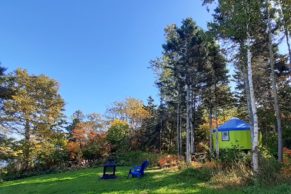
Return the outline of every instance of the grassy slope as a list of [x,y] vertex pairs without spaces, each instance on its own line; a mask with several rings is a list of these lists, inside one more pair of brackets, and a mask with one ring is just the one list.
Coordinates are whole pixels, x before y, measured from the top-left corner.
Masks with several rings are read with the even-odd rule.
[[86,194],[97,193],[174,193],[271,193],[291,193],[291,186],[287,185],[283,185],[272,188],[259,189],[250,187],[242,189],[231,190],[221,189],[211,189],[208,184],[185,176],[178,172],[174,172],[158,170],[148,170],[146,176],[140,179],[126,179],[129,167],[118,167],[118,178],[114,180],[102,180],[99,178],[102,173],[102,168],[97,168],[80,170],[72,172],[67,172],[63,173],[46,175],[28,178],[19,180],[0,183],[0,194],[6,194],[19,193],[23,194],[47,193],[71,193],[82,193]]

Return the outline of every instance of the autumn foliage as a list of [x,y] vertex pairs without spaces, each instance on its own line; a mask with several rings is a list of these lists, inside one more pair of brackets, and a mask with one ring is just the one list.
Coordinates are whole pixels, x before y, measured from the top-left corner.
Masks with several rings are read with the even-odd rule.
[[283,154],[284,158],[283,159],[284,167],[282,169],[282,174],[286,176],[287,177],[291,177],[291,149],[289,149],[285,147],[283,149]]
[[72,160],[79,161],[83,159],[93,160],[97,159],[101,159],[106,156],[107,156],[110,151],[111,146],[109,144],[106,138],[107,138],[107,134],[105,132],[101,131],[96,131],[90,122],[85,122],[83,123],[78,123],[72,132],[72,137],[67,145],[67,148],[69,152],[71,161]]
[[159,167],[162,168],[167,168],[174,167],[178,166],[180,162],[178,156],[174,155],[166,155],[168,156],[161,157],[159,160]]

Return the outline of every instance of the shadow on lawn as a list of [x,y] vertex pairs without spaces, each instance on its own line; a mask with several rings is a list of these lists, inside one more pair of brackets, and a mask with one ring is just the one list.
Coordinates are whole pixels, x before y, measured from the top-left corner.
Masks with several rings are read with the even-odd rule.
[[68,181],[81,178],[84,177],[96,176],[96,172],[92,172],[92,169],[91,172],[83,173],[68,172],[62,173],[45,175],[35,176],[27,178],[22,179],[18,179],[14,181],[12,181],[4,182],[2,186],[0,183],[0,188],[15,186],[27,185],[36,184],[41,184],[57,182],[61,182]]
[[[166,193],[217,193],[217,190],[210,189],[206,187],[204,182],[188,175],[186,171],[176,172],[171,172],[167,170],[148,170],[143,178],[127,178],[128,168],[126,167],[119,167],[117,173],[118,178],[113,180],[101,180],[102,170],[101,168],[95,169],[88,169],[77,172],[72,172],[43,176],[42,177],[20,180],[2,185],[0,183],[0,192],[3,187],[9,194],[9,191],[20,190],[24,187],[30,187],[32,190],[27,193],[42,192],[38,188],[44,190],[49,187],[54,187],[54,193],[87,193],[155,193],[159,192]],[[71,191],[67,190],[71,188]]]

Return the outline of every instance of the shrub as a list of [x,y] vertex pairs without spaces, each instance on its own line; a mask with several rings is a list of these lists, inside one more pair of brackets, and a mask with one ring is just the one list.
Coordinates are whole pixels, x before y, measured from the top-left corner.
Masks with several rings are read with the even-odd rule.
[[227,149],[221,150],[220,155],[219,161],[221,162],[223,168],[230,168],[238,163],[242,163],[248,166],[251,166],[251,154],[252,153],[248,152],[235,148],[231,149]]
[[159,163],[158,162],[161,155],[159,154],[147,152],[135,151],[130,151],[132,152],[128,152],[116,153],[115,159],[118,166],[119,165],[124,165],[128,166],[139,165],[145,160],[149,160],[150,164],[150,166],[158,166]]
[[217,169],[216,173],[211,178],[210,182],[213,184],[221,186],[226,187],[240,186],[247,185],[252,182],[253,174],[251,168],[243,162],[241,161],[240,161],[236,163],[232,163],[232,165],[228,165],[226,168],[224,165],[223,169]]
[[280,175],[280,171],[282,166],[274,157],[265,157],[261,156],[260,158],[260,162],[259,171],[256,175],[256,182],[254,183],[261,185],[273,185],[278,184],[282,180]]
[[290,179],[291,177],[291,149],[289,149],[285,147],[283,150],[283,163],[284,165],[281,171],[283,175],[286,179]]
[[120,144],[124,139],[128,137],[129,133],[129,126],[126,122],[119,120],[116,120],[112,121],[108,130],[107,134],[107,138],[110,143],[115,144]]
[[107,140],[111,143],[112,147],[112,152],[119,151],[126,151],[128,150],[129,142],[129,126],[127,123],[127,122],[119,120],[116,120],[112,121],[109,128],[107,132]]
[[168,155],[160,157],[159,161],[158,162],[159,167],[162,168],[176,167],[177,166],[180,164],[180,160],[179,160],[178,156],[174,155]]
[[209,181],[211,178],[213,174],[213,173],[212,169],[204,168],[200,168],[198,169],[190,167],[191,168],[187,168],[182,171],[179,175],[182,178],[193,179],[191,178],[197,179],[203,181]]

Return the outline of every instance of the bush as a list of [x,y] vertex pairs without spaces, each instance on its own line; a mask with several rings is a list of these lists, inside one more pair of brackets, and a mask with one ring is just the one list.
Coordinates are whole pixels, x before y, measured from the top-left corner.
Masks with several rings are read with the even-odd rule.
[[107,134],[107,138],[110,143],[114,145],[120,145],[124,140],[125,139],[129,136],[129,126],[126,122],[119,120],[116,120],[112,121],[108,130]]
[[198,169],[190,167],[191,168],[187,168],[182,171],[179,175],[180,176],[182,177],[180,178],[193,179],[193,178],[196,179],[203,181],[209,181],[213,175],[213,173],[212,169],[206,168],[198,168]]
[[159,154],[147,152],[135,151],[131,151],[133,152],[128,152],[116,153],[115,159],[117,164],[117,165],[126,166],[140,165],[144,160],[149,160],[150,164],[150,166],[158,166],[159,162],[158,164],[161,155]]
[[261,185],[275,185],[282,181],[282,179],[280,175],[280,171],[282,166],[274,157],[267,158],[262,156],[260,158],[260,162],[259,171],[256,175],[256,182],[254,183]]
[[284,165],[282,169],[281,170],[282,173],[285,178],[290,180],[291,176],[291,149],[289,149],[285,147],[284,146],[283,153],[283,163]]
[[223,168],[230,168],[234,166],[238,163],[244,164],[248,166],[251,166],[251,154],[252,153],[248,152],[234,148],[235,149],[229,149],[221,150],[220,155],[219,161],[221,162]]
[[217,169],[216,173],[211,178],[210,182],[213,184],[218,185],[225,187],[241,186],[250,184],[252,182],[253,174],[251,169],[249,165],[247,165],[242,161],[240,161],[236,163],[232,163],[232,165],[224,166],[223,169]]
[[181,162],[178,157],[179,156],[173,155],[168,155],[164,156],[160,157],[160,158],[158,162],[160,164],[158,164],[160,168],[166,168],[179,166],[179,165]]

